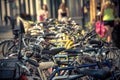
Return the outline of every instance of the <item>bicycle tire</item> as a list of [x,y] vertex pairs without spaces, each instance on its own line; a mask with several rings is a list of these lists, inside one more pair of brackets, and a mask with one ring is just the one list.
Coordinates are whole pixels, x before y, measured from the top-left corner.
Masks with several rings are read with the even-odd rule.
[[111,59],[113,63],[114,66],[119,68],[120,64],[119,60],[120,61],[119,51],[120,52],[119,50],[118,52],[118,49],[113,50],[115,49],[112,50],[111,48],[108,54],[107,54],[105,59]]
[[14,45],[14,41],[10,39],[8,40],[6,40],[2,43],[4,43],[2,47],[2,53],[3,57],[8,57],[8,52],[10,51],[11,47],[15,46]]
[[104,80],[120,80],[120,71],[115,71],[114,73],[113,71],[113,76],[110,77]]

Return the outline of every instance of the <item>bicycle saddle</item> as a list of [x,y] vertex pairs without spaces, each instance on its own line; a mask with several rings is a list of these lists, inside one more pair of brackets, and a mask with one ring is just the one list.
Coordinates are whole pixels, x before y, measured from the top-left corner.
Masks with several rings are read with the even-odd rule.
[[90,76],[96,78],[94,79],[99,79],[104,80],[111,76],[111,73],[108,71],[107,71],[100,69],[83,69],[82,71],[81,69],[79,73],[81,74],[82,72],[82,74]]
[[45,33],[44,37],[45,36],[55,36],[57,34],[53,33]]
[[43,50],[42,53],[43,54],[55,55],[64,50],[66,49],[64,48],[57,48],[55,49],[47,50]]
[[81,48],[77,49],[69,49],[65,50],[65,52],[70,53],[74,53],[75,54],[80,53],[84,50]]
[[97,40],[90,40],[89,43],[90,44],[95,48],[100,48],[105,44],[101,41]]
[[54,39],[56,35],[55,33],[45,33],[43,37],[45,38],[43,39]]
[[91,40],[90,39],[89,44],[92,44],[101,45],[102,47],[103,43],[101,41],[97,40]]

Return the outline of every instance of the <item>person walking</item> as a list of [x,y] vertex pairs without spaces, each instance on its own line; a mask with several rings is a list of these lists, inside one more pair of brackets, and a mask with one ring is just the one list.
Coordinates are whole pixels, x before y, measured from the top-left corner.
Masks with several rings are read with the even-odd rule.
[[106,35],[105,33],[106,38],[106,42],[111,42],[112,41],[111,37],[113,36],[111,35],[114,27],[115,11],[115,9],[114,5],[111,0],[106,0],[105,3],[102,4],[101,11],[101,20],[104,22],[104,26],[106,30]]
[[41,21],[45,21],[49,16],[49,14],[48,9],[46,4],[45,3],[42,7],[41,11],[40,12],[39,20]]
[[69,13],[68,9],[65,5],[65,3],[61,3],[58,10],[58,20],[61,21],[65,19],[67,19],[68,16],[69,18]]

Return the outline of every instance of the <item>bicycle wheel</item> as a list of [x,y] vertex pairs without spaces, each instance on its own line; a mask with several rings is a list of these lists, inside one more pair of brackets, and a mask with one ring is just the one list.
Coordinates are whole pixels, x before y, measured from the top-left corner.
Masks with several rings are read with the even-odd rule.
[[2,51],[2,46],[4,45],[4,41],[0,41],[0,54]]
[[109,78],[104,80],[120,80],[120,71],[116,71],[114,73],[113,71],[113,75]]
[[119,56],[120,50],[116,48],[112,49],[111,47],[110,50],[108,54],[106,55],[106,59],[112,59],[112,60],[114,67],[115,67],[119,68],[120,64],[120,54]]
[[3,58],[2,49],[5,43],[5,41],[0,41],[0,58]]
[[[2,43],[4,43],[2,47],[2,53],[3,57],[8,57],[10,55],[11,51],[13,48],[14,47],[15,47],[14,41],[11,39],[10,40],[6,40]],[[16,50],[15,48],[14,50]]]

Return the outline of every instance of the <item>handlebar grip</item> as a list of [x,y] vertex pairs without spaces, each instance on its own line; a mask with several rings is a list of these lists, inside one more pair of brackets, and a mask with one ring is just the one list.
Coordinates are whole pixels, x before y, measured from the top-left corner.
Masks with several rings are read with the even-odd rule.
[[26,61],[33,65],[37,67],[39,67],[39,65],[36,61],[29,59]]

